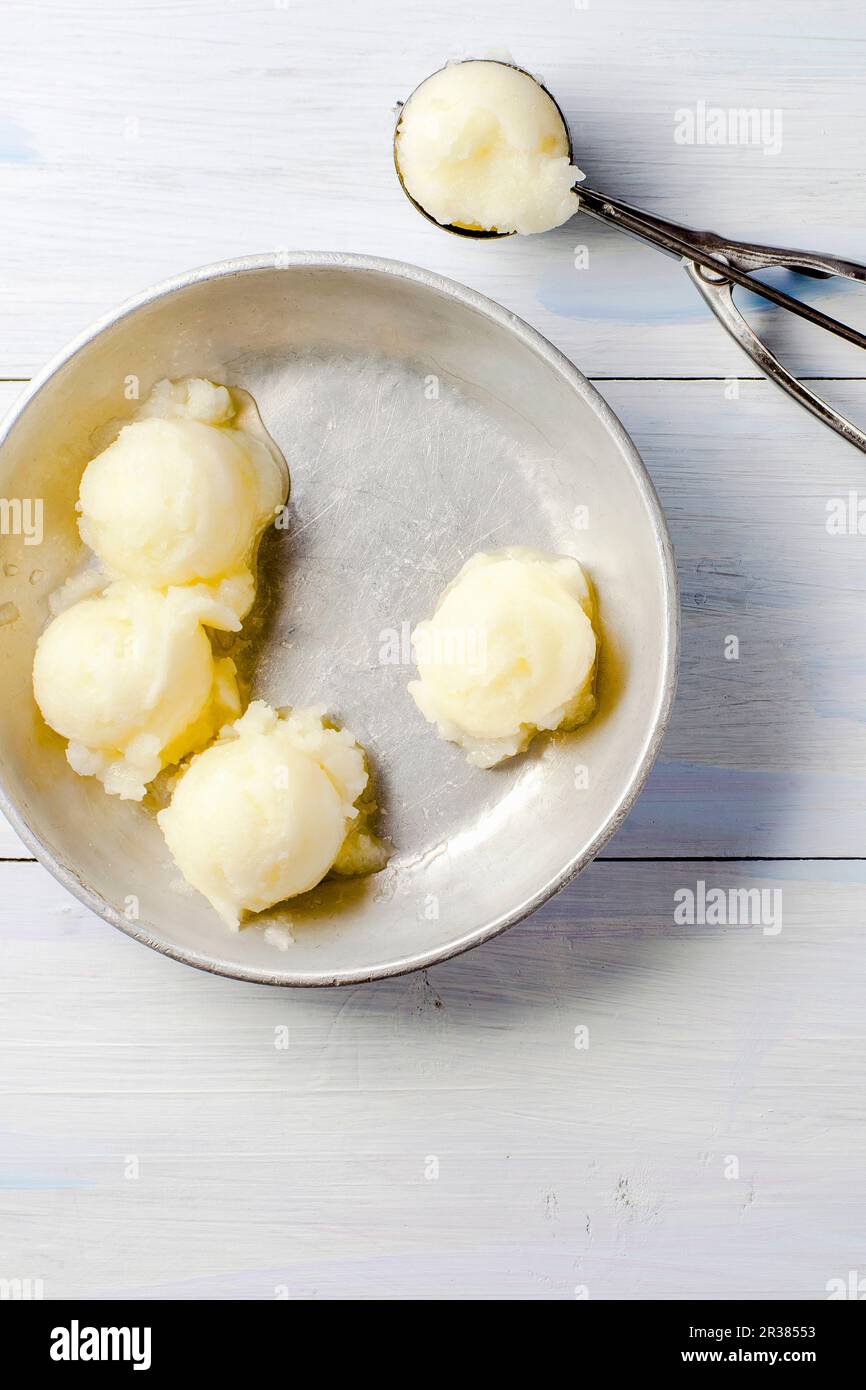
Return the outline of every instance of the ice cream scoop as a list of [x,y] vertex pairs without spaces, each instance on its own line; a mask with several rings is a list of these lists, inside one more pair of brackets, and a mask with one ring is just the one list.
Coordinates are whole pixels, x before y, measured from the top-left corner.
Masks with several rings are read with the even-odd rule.
[[195,600],[181,591],[165,594],[118,582],[99,595],[73,604],[53,619],[37,643],[33,672],[34,695],[47,725],[68,740],[67,759],[78,774],[97,777],[109,792],[125,799],[140,800],[161,769],[204,745],[240,708],[234,663],[228,657],[215,660],[208,636],[201,625]]
[[357,874],[381,868],[385,857],[381,846],[368,830],[368,773],[364,751],[348,731],[331,727],[323,721],[324,708],[314,707],[281,714],[259,700],[209,748],[194,758],[176,786],[169,806],[157,816],[170,852],[186,880],[206,897],[226,924],[236,929],[246,914],[257,913],[315,887],[330,871]]
[[194,378],[183,382],[160,382],[133,422],[122,428],[116,440],[86,466],[79,490],[79,527],[83,540],[96,553],[109,575],[161,590],[174,586],[204,585],[222,606],[222,613],[211,612],[210,625],[236,630],[253,602],[255,552],[261,535],[287,497],[288,477],[283,458],[265,432],[240,427],[236,396],[225,387]]
[[432,618],[417,625],[411,638],[420,676],[407,687],[421,713],[438,728],[440,736],[465,748],[469,763],[487,768],[523,750],[540,730],[573,729],[588,719],[595,710],[594,680],[597,652],[592,591],[581,567],[575,559],[517,547],[472,556],[441,596]]
[[535,79],[518,67],[492,60],[472,60],[447,65],[421,84],[402,107],[395,135],[395,163],[404,188],[413,203],[433,221],[465,234],[488,235],[543,232],[564,223],[579,210],[574,184],[584,176],[571,162],[571,143],[566,123],[554,99]]
[[581,181],[584,175],[571,164],[571,142],[565,119],[551,94],[527,71],[497,60],[470,60],[445,67],[422,83],[401,108],[394,137],[394,161],[401,184],[412,204],[430,220],[461,236],[495,238],[518,232],[539,232],[558,226],[578,209],[675,257],[718,320],[758,368],[801,405],[860,450],[866,453],[866,432],[794,375],[754,330],[734,302],[733,287],[740,286],[847,341],[866,349],[866,335],[753,273],[779,267],[819,279],[839,276],[866,283],[866,265],[823,253],[744,242],[674,222],[585,185],[566,191],[566,177]]

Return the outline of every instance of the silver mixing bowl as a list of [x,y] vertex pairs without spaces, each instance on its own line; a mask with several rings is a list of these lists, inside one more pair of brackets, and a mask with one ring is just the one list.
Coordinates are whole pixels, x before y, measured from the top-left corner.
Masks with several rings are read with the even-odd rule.
[[[614,414],[581,373],[526,323],[469,289],[417,268],[364,256],[301,254],[236,260],[197,270],[147,292],[96,324],[53,362],[16,405],[0,433],[0,497],[44,499],[45,539],[39,548],[7,536],[0,568],[0,611],[18,616],[0,626],[0,806],[27,845],[66,888],[111,924],[175,959],[234,977],[275,984],[316,985],[364,981],[430,965],[489,939],[530,913],[585,866],[623,820],[647,776],[668,721],[677,677],[678,607],[674,561],[664,519],[642,461]],[[244,658],[254,693],[279,705],[323,702],[370,750],[392,856],[388,868],[366,880],[333,880],[232,935],[197,894],[183,891],[150,810],[108,797],[95,781],[76,777],[65,762],[63,742],[44,727],[31,695],[33,645],[48,618],[48,596],[82,560],[74,510],[81,469],[104,439],[106,421],[127,419],[158,378],[203,375],[250,391],[292,471],[291,526],[268,537],[261,556],[261,595]],[[407,636],[471,552],[511,544],[574,554],[586,565],[598,591],[603,636],[597,717],[580,732],[537,739],[528,753],[491,772],[474,769],[423,720],[404,689],[411,677]],[[289,923],[293,944],[276,947],[266,928]]]

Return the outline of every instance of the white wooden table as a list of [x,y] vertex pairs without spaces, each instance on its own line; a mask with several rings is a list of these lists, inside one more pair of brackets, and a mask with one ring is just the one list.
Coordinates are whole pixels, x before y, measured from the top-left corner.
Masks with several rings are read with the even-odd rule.
[[[158,957],[113,931],[69,899],[5,828],[0,834],[0,1278],[43,1279],[45,1296],[531,1298],[827,1297],[828,1281],[866,1274],[863,1066],[866,1041],[866,621],[866,535],[828,533],[827,502],[866,487],[866,461],[760,379],[703,308],[677,265],[581,219],[549,236],[488,246],[443,236],[417,216],[399,192],[388,153],[394,103],[447,57],[510,54],[547,80],[569,116],[580,161],[595,185],[697,225],[866,258],[866,17],[861,0],[684,0],[547,0],[401,1],[115,0],[5,0],[0,54],[0,405],[71,335],[122,297],[189,266],[243,253],[288,248],[358,250],[417,262],[477,287],[530,320],[597,381],[641,449],[661,494],[678,552],[684,614],[683,674],[672,729],[643,798],[605,855],[532,920],[474,954],[419,976],[341,991],[279,992],[208,977]],[[866,419],[866,374],[856,352],[761,310],[756,319],[801,374],[828,378],[820,389]],[[783,929],[676,924],[674,893],[697,885],[782,890]],[[677,122],[700,107],[781,112],[781,147],[676,142]],[[853,289],[812,285],[815,303],[863,325],[866,298]],[[728,637],[739,637],[739,660],[724,657]]]

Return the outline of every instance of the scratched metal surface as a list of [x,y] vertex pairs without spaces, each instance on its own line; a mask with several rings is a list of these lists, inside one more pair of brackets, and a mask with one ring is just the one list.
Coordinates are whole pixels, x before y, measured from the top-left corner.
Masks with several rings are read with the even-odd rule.
[[[24,406],[0,444],[0,478],[9,495],[43,496],[47,519],[37,581],[27,565],[27,537],[6,538],[5,552],[14,563],[5,588],[18,616],[0,627],[0,652],[12,696],[0,711],[0,767],[11,816],[17,814],[63,883],[140,940],[195,963],[269,983],[342,983],[425,965],[478,943],[537,906],[581,866],[618,826],[657,750],[673,697],[678,627],[673,563],[663,520],[642,464],[604,402],[563,359],[511,316],[447,282],[385,262],[302,255],[285,265],[268,258],[224,266],[156,293],[80,347]],[[204,375],[248,390],[290,467],[292,519],[263,546],[261,601],[242,633],[236,659],[251,695],[280,706],[320,705],[368,748],[392,857],[383,872],[365,879],[337,879],[268,912],[241,933],[227,933],[199,894],[178,895],[176,871],[148,808],[106,798],[95,781],[76,777],[37,716],[30,693],[34,640],[46,621],[48,596],[79,562],[72,498],[102,420],[130,413],[123,384],[135,376],[143,397],[161,376]],[[462,750],[437,738],[405,691],[415,669],[407,637],[471,553],[513,544],[580,556],[599,596],[599,709],[590,724],[570,735],[539,738],[527,753],[488,773],[467,766]],[[289,926],[294,943],[286,953],[273,946],[272,925]]]

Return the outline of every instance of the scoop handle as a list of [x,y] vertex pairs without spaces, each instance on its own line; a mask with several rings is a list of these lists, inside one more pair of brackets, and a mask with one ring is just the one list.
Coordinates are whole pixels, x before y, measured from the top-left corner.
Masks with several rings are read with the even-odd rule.
[[733,300],[733,287],[738,284],[856,346],[866,349],[866,335],[784,292],[755,278],[749,271],[779,266],[822,279],[836,275],[866,283],[866,265],[823,254],[727,240],[709,231],[697,231],[644,211],[579,184],[576,188],[582,210],[653,245],[679,260],[701,295],[726,330],[764,373],[810,412],[860,450],[866,453],[866,433],[808,388],[785,367],[743,317]]

